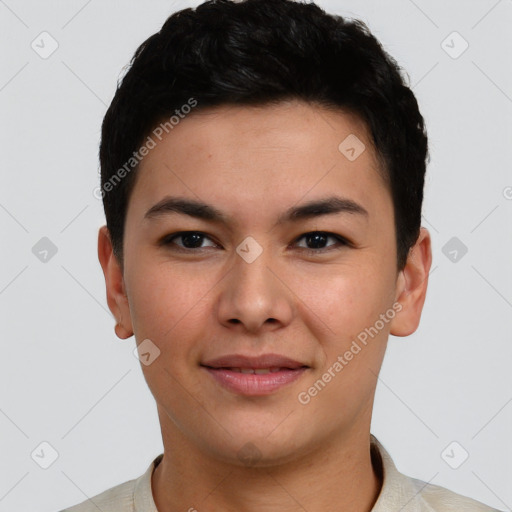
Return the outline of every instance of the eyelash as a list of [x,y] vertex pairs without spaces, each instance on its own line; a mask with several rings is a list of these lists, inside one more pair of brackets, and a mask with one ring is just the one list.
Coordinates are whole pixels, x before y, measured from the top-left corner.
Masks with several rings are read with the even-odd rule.
[[[309,235],[321,234],[327,236],[327,238],[335,238],[338,242],[338,244],[318,249],[312,249],[305,247],[298,248],[302,251],[310,255],[316,255],[324,254],[333,250],[338,250],[345,246],[351,246],[350,242],[344,238],[331,232],[319,231],[312,231],[303,234],[296,238],[294,242],[295,243]],[[187,235],[192,235],[194,234],[199,235],[204,238],[212,239],[209,236],[202,232],[198,231],[182,231],[165,236],[162,240],[160,245],[166,246],[177,245],[172,241],[177,238],[181,238]],[[200,252],[207,248],[186,248],[177,246],[170,249],[180,252],[186,252],[190,253],[195,252]]]

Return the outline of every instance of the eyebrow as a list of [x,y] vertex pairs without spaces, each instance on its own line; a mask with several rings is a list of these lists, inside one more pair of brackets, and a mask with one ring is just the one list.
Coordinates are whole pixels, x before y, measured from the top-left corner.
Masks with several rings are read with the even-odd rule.
[[[323,199],[315,200],[309,202],[298,206],[294,206],[290,208],[278,217],[276,225],[303,220],[325,215],[344,213],[356,214],[368,218],[370,213],[361,205],[350,199],[337,196],[332,196]],[[179,197],[167,196],[153,206],[145,213],[144,218],[148,220],[165,216],[175,213],[189,216],[203,220],[226,225],[230,224],[230,218],[213,206],[197,200]]]

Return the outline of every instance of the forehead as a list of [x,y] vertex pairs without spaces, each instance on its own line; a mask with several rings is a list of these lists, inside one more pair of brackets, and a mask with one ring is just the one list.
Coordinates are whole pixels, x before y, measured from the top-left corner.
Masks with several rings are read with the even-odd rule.
[[[243,216],[243,211],[273,203],[283,209],[302,199],[310,200],[336,192],[370,204],[379,200],[375,195],[389,196],[388,187],[382,176],[373,146],[365,124],[357,116],[345,111],[334,111],[319,106],[298,101],[287,101],[276,105],[254,106],[224,106],[199,110],[179,121],[143,159],[137,172],[137,178],[129,208],[136,211],[139,218],[166,194],[178,195],[231,206],[238,217]],[[247,215],[255,215],[253,210]]]

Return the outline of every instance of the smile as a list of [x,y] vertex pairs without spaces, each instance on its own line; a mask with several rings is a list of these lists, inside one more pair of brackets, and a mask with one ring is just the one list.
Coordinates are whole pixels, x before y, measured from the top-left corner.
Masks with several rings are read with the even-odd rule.
[[299,379],[308,368],[304,367],[294,369],[286,368],[261,368],[257,369],[251,368],[215,368],[202,366],[209,374],[217,384],[230,391],[240,395],[253,396],[263,396],[271,394]]
[[265,374],[278,372],[282,369],[278,367],[274,367],[270,368],[225,368],[225,369],[246,374]]

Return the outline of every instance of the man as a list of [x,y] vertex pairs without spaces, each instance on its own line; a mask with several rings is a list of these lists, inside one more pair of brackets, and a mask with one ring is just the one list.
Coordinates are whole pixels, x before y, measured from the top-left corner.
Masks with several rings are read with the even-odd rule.
[[100,154],[103,198],[107,223],[99,232],[98,253],[106,281],[108,305],[117,320],[116,333],[123,340],[135,335],[145,378],[157,404],[164,447],[143,475],[66,510],[72,512],[103,511],[342,511],[362,512],[491,511],[490,507],[442,488],[402,475],[370,429],[375,389],[389,334],[406,337],[418,329],[432,258],[429,232],[420,226],[428,141],[415,97],[403,80],[398,66],[362,23],[328,15],[316,5],[284,0],[215,0],[173,14],[158,31],[139,47],[104,119]]

